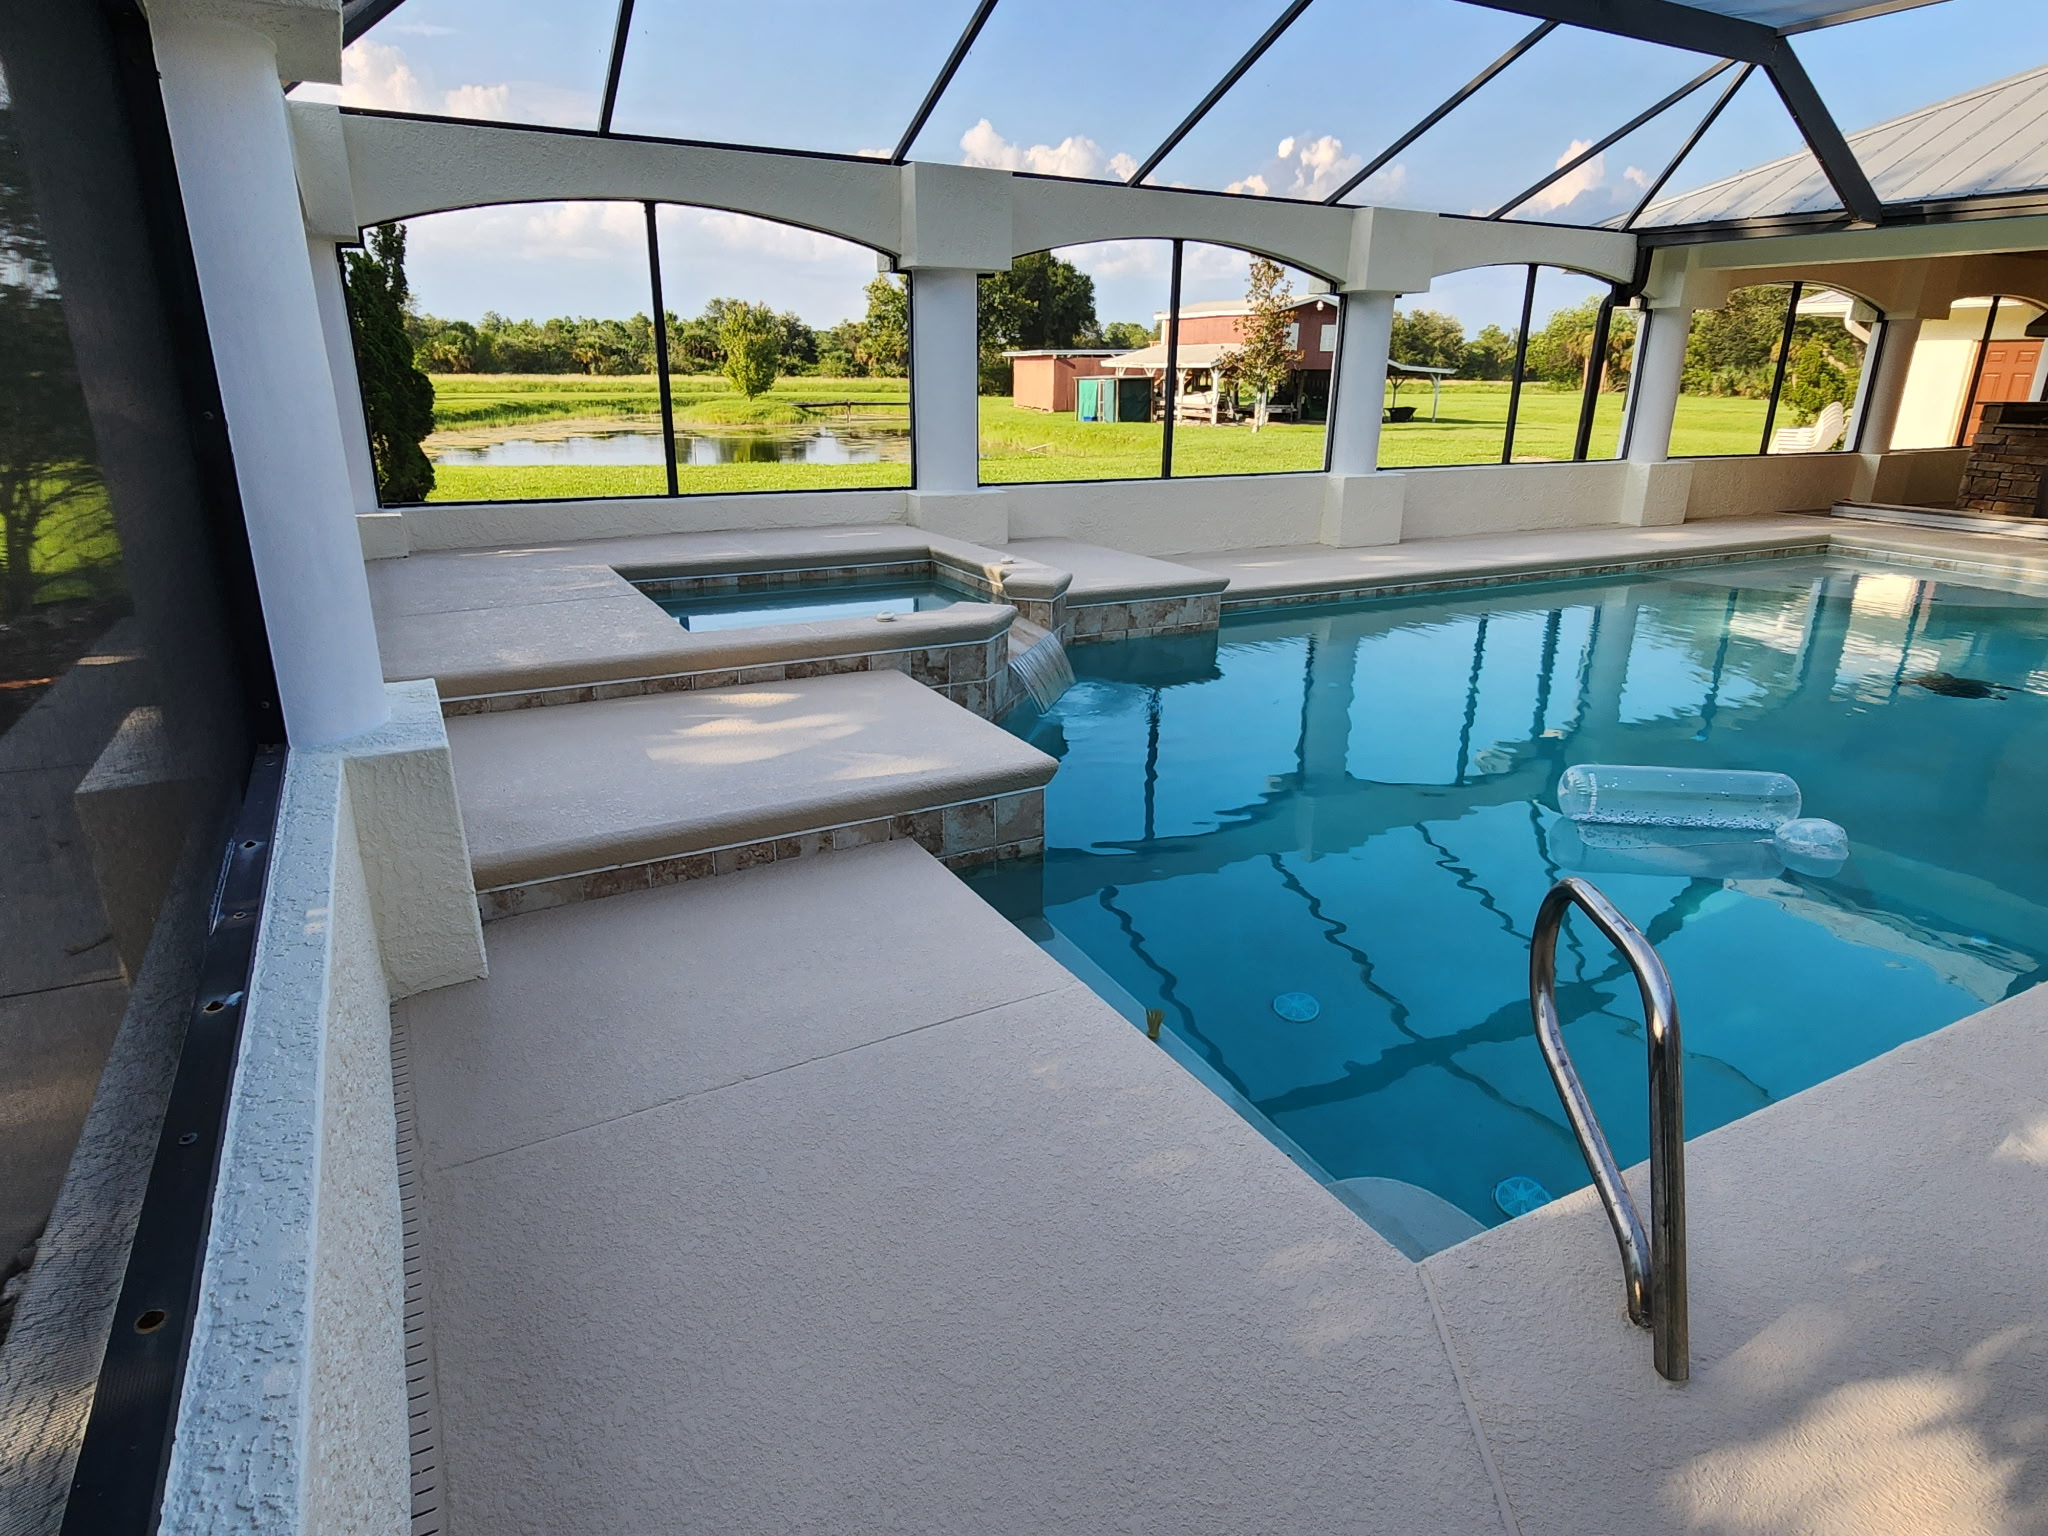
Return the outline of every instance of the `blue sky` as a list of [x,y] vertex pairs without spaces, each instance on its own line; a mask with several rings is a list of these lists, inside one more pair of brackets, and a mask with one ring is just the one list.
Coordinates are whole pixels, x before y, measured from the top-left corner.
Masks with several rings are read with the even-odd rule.
[[[855,153],[889,153],[972,7],[972,0],[750,0],[745,6],[639,0],[614,124],[622,131]],[[1281,8],[1282,0],[1157,0],[1107,7],[1095,0],[1003,0],[912,151],[916,158],[1115,178],[1143,159]],[[1155,173],[1155,181],[1278,196],[1326,193],[1528,29],[1527,19],[1454,0],[1319,0]],[[1353,200],[1462,212],[1488,211],[1713,62],[1697,55],[1561,28],[1363,187]],[[616,0],[408,0],[351,50],[345,87],[300,91],[380,107],[594,127]],[[647,307],[644,224],[636,206],[570,205],[479,211],[415,221],[413,276],[425,308],[449,315],[627,314]],[[1924,8],[1801,35],[1793,43],[1844,127],[1852,130],[2048,61],[2048,5],[2041,0],[1946,0]],[[857,311],[875,259],[859,247],[729,214],[665,209],[661,235],[669,307],[689,313],[717,294],[757,299],[825,324]],[[1525,212],[1565,222],[1595,223],[1631,206],[1720,87],[1719,81],[1602,155]],[[1768,83],[1752,80],[1670,185],[1695,186],[1801,148]],[[1166,299],[1163,246],[1126,243],[1069,253],[1096,277],[1102,318],[1147,319]],[[1464,274],[1409,302],[1457,312],[1470,329],[1516,318],[1519,276]],[[1189,298],[1230,297],[1241,291],[1242,258],[1201,250],[1190,259]]]

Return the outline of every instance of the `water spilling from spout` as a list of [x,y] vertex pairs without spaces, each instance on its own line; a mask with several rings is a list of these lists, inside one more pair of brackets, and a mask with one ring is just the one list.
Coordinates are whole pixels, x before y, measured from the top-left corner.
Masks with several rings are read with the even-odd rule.
[[1075,681],[1075,674],[1057,633],[1048,633],[1010,660],[1009,667],[1012,674],[1041,710],[1049,709]]

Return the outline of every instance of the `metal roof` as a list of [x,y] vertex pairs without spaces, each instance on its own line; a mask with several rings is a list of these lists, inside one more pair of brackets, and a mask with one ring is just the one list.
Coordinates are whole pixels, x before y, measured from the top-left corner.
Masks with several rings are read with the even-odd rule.
[[[1890,205],[2032,190],[2048,184],[2048,65],[1847,135],[1849,143],[1880,197]],[[1811,155],[1798,153],[1655,203],[1635,222],[1635,229],[1718,223],[1828,211],[1841,203]]]
[[1690,8],[1759,23],[1783,31],[1801,31],[1934,3],[1940,0],[1678,0]]

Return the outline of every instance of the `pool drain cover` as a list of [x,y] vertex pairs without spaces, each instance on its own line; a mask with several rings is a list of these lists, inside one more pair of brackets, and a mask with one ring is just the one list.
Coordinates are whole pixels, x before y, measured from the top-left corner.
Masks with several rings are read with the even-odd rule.
[[1530,1177],[1517,1175],[1504,1179],[1497,1184],[1493,1193],[1494,1202],[1508,1217],[1518,1217],[1551,1202],[1553,1196],[1539,1183]]
[[1272,1001],[1272,1009],[1278,1016],[1291,1022],[1309,1022],[1320,1015],[1320,1004],[1317,998],[1310,994],[1296,991],[1279,994]]

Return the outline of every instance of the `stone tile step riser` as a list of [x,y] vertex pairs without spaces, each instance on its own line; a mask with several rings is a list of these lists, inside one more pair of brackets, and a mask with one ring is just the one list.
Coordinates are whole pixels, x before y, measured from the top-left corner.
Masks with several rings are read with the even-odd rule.
[[679,692],[687,692],[864,672],[899,671],[986,717],[993,691],[985,685],[1001,680],[1008,668],[1007,636],[999,635],[988,640],[956,645],[865,653],[703,672],[672,674],[556,688],[448,698],[443,701],[443,714],[452,717]]
[[732,874],[768,864],[898,840],[913,841],[951,868],[962,870],[1002,859],[1031,856],[1043,852],[1044,807],[1042,790],[1028,790],[853,823],[846,823],[532,882],[484,889],[478,892],[479,911],[484,921],[640,890]]

